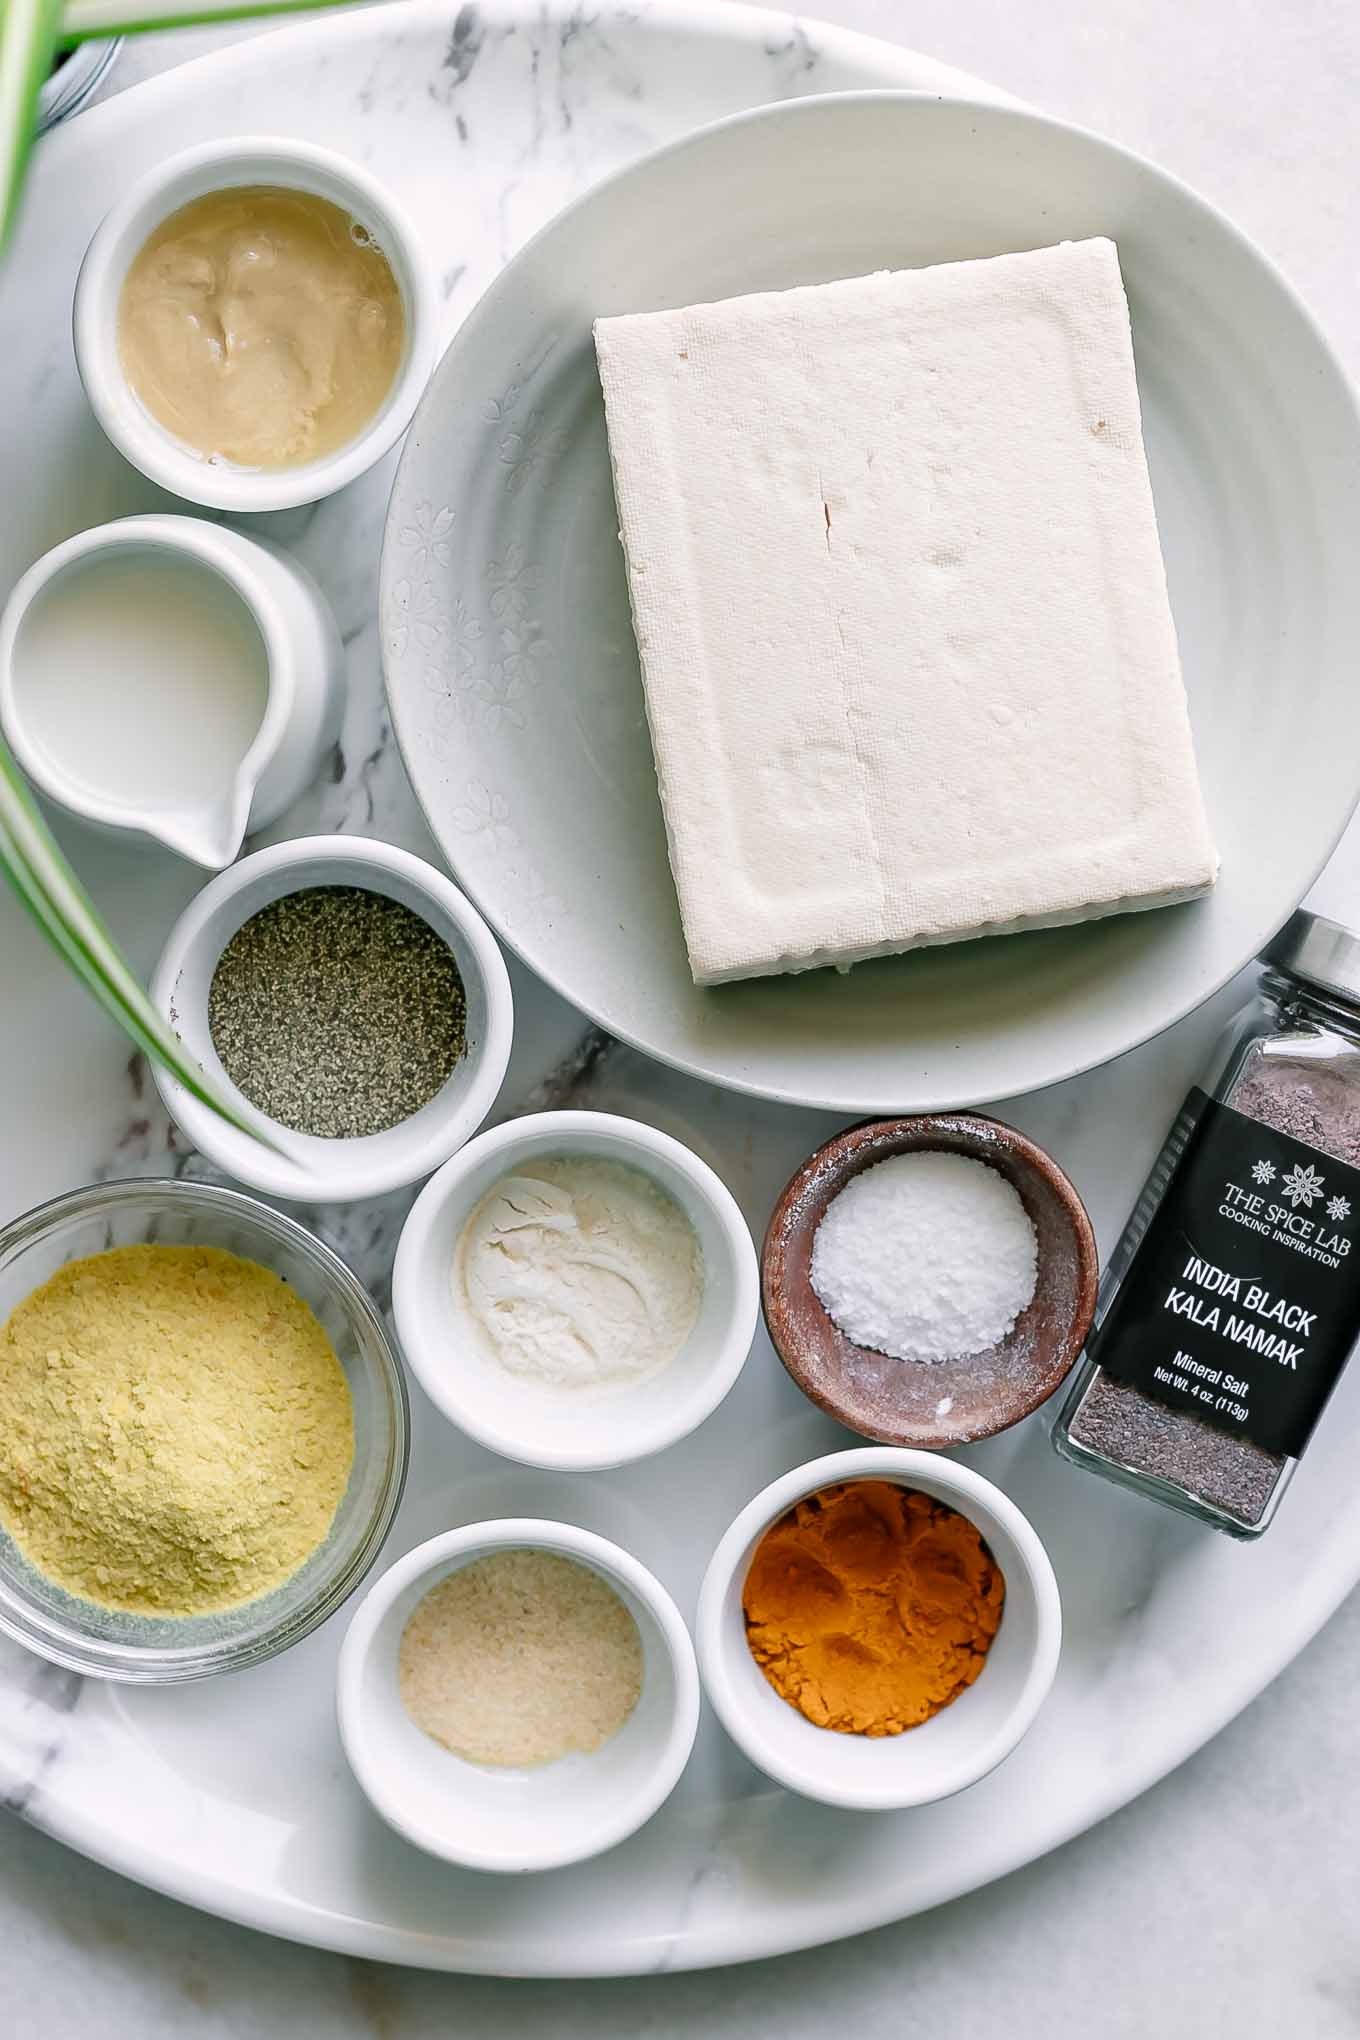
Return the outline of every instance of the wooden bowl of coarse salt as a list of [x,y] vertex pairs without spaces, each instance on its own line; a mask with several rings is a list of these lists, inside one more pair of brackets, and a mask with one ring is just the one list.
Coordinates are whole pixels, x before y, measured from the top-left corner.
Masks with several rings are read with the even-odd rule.
[[811,1400],[851,1430],[879,1442],[929,1450],[992,1437],[1029,1414],[1059,1386],[1084,1345],[1097,1303],[1098,1255],[1090,1220],[1072,1183],[1048,1153],[1006,1124],[979,1114],[938,1114],[864,1123],[845,1131],[816,1151],[796,1172],[775,1206],[762,1253],[762,1301],[769,1335],[790,1376]]

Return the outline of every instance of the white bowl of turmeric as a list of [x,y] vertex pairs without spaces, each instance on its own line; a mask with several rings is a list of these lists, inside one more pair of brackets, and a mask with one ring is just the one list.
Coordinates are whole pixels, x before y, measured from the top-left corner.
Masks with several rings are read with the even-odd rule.
[[788,1789],[832,1805],[863,1810],[914,1807],[948,1797],[983,1778],[1006,1758],[1030,1729],[1053,1682],[1061,1650],[1061,1607],[1053,1568],[1037,1535],[1015,1504],[977,1472],[931,1453],[875,1447],[835,1453],[798,1467],[767,1487],[742,1511],[715,1550],[701,1589],[696,1635],[704,1686],[724,1727],[751,1760]]
[[139,180],[109,212],[92,238],[77,281],[72,319],[76,361],[91,406],[113,445],[148,477],[188,501],[236,513],[271,511],[320,500],[359,476],[389,450],[409,423],[438,355],[437,295],[414,228],[381,184],[357,164],[317,145],[267,136],[203,144],[171,158]]

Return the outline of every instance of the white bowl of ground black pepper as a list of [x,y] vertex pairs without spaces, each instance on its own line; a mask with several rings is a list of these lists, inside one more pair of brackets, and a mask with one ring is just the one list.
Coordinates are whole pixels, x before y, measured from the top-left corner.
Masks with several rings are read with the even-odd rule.
[[401,1234],[393,1274],[393,1308],[406,1362],[442,1413],[481,1444],[521,1463],[567,1472],[616,1466],[659,1452],[694,1430],[727,1396],[749,1354],[759,1317],[758,1268],[751,1235],[736,1201],[712,1169],[680,1142],[639,1121],[585,1110],[524,1116],[481,1134],[443,1167],[417,1198]]
[[507,1518],[435,1536],[396,1562],[362,1601],[343,1643],[338,1670],[338,1721],[346,1756],[363,1790],[384,1819],[409,1841],[434,1855],[482,1871],[523,1873],[577,1862],[618,1844],[652,1816],[674,1789],[690,1756],[699,1718],[699,1680],[692,1641],[671,1596],[637,1560],[606,1539],[565,1523]]
[[152,981],[152,997],[198,1062],[233,1094],[244,1119],[267,1135],[270,1147],[225,1122],[159,1070],[155,1076],[164,1104],[190,1141],[231,1175],[274,1197],[312,1201],[349,1201],[390,1191],[430,1174],[474,1133],[497,1098],[514,1034],[512,997],[504,960],[484,921],[455,886],[422,859],[372,839],[334,836],[305,838],[256,852],[218,876],[193,900],[171,932]]

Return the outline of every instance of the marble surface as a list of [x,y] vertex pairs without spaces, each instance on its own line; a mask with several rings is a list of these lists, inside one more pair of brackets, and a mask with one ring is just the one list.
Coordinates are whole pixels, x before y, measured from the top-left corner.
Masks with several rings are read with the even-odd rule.
[[[6,2023],[107,2033],[529,2033],[809,2033],[848,2014],[869,2033],[1063,2031],[1266,2034],[1288,2017],[1319,2040],[1360,2030],[1360,1977],[1353,1942],[1357,1874],[1352,1844],[1360,1787],[1350,1786],[1350,1692],[1360,1665],[1360,1623],[1346,1612],[1248,1714],[1156,1792],[1075,1844],[991,1890],[867,1939],[743,1972],[610,1985],[506,1985],[413,1975],[279,1945],[190,1913],[117,1881],[11,1821],[0,1860],[9,1954],[0,1993]],[[1220,200],[1281,260],[1321,314],[1353,368],[1360,359],[1360,310],[1352,265],[1337,257],[1357,226],[1350,124],[1360,47],[1348,7],[1301,0],[1292,8],[1204,5],[1193,15],[1162,0],[1109,0],[1096,15],[1068,0],[1049,0],[1041,16],[994,0],[842,2],[827,10],[846,25],[892,35],[1146,150]],[[565,1083],[613,1105],[640,1094],[691,1126],[696,1102],[624,1060],[608,1059],[551,1000],[526,997],[532,1017],[511,1082],[527,1098],[556,1064]],[[133,1097],[111,1108],[106,1046],[92,1022],[66,1072],[67,1104],[107,1123],[105,1165],[118,1174],[154,1159],[163,1135]],[[1089,1179],[1109,1180],[1098,1218],[1108,1241],[1131,1154],[1102,1169],[1103,1131],[1074,1089],[1028,1105],[1026,1123],[1078,1146]],[[372,730],[351,730],[326,819],[391,826]],[[3,1094],[11,1155],[23,1146],[27,1196],[61,1186],[66,1157],[43,1158],[43,1097],[11,1079]],[[1207,1021],[1111,1075],[1137,1090],[1152,1115],[1175,1095]],[[150,38],[131,53],[120,77],[173,60],[198,38]],[[7,971],[3,996],[40,1023],[42,985]],[[1350,850],[1324,895],[1341,912],[1354,897]],[[165,880],[161,910],[171,911],[176,881]],[[117,857],[100,880],[118,893]],[[819,1123],[801,1121],[808,1146]]]

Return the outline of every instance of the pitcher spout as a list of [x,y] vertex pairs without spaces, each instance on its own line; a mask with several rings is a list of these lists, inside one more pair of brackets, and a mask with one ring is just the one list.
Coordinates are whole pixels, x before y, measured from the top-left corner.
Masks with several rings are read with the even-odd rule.
[[186,859],[211,870],[220,870],[232,863],[240,852],[248,824],[252,787],[238,783],[224,799],[193,811],[171,812],[146,817],[144,826],[149,834]]

